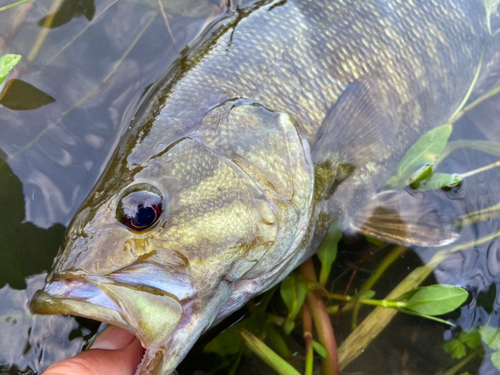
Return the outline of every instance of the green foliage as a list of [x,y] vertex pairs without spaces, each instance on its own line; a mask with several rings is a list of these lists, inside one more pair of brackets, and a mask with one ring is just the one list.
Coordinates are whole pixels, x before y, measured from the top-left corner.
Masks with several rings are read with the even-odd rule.
[[490,358],[494,366],[500,371],[500,329],[489,326],[482,326],[478,329],[482,340],[493,352]]
[[459,307],[468,297],[467,291],[459,287],[443,284],[438,284],[415,289],[407,294],[407,299],[403,307],[405,309],[422,316],[430,316],[441,315],[452,311]]
[[400,162],[393,176],[387,181],[386,186],[393,188],[401,188],[411,183],[410,176],[414,182],[424,178],[429,175],[429,165],[431,169],[434,162],[445,148],[452,131],[452,125],[444,125],[430,131],[425,134],[409,149]]
[[301,374],[287,362],[278,355],[268,347],[265,343],[260,340],[255,336],[249,332],[245,330],[240,332],[242,337],[248,348],[258,356],[264,361],[280,375],[299,375]]
[[6,85],[0,96],[0,104],[7,108],[14,110],[33,110],[48,104],[55,102],[55,99],[49,95],[30,84],[19,79],[10,79],[6,84]]
[[459,340],[469,347],[470,349],[474,350],[478,348],[481,344],[481,338],[478,330],[473,330],[469,332],[462,331],[459,336]]
[[288,315],[284,324],[283,329],[286,334],[289,334],[295,326],[295,319],[301,308],[305,300],[307,289],[306,283],[301,275],[296,271],[290,274],[282,283],[280,287],[280,294],[288,310]]
[[270,324],[265,324],[269,319],[270,314],[265,311],[273,295],[277,288],[273,288],[272,290],[268,291],[257,305],[252,308],[249,316],[228,328],[207,344],[204,348],[204,352],[211,352],[216,354],[223,358],[234,356],[240,353],[243,349],[243,340],[240,334],[241,330],[247,330],[255,334],[269,328]]
[[20,55],[12,54],[8,54],[1,57],[0,58],[0,84],[4,81],[8,74],[16,64],[20,61],[22,56]]
[[321,357],[325,358],[329,355],[325,347],[318,342],[314,340],[313,339],[312,344],[314,349]]
[[241,350],[242,342],[241,337],[238,333],[245,325],[246,321],[242,321],[230,327],[221,333],[213,340],[206,345],[204,349],[205,352],[211,352],[216,354],[223,358],[229,356],[237,354]]
[[467,353],[466,347],[463,342],[457,339],[453,339],[446,343],[445,343],[444,347],[445,351],[451,354],[452,359],[459,359],[464,357]]
[[462,331],[458,338],[448,341],[444,346],[445,351],[451,354],[452,359],[459,359],[463,357],[467,354],[467,347],[473,350],[477,349],[481,344],[481,339],[479,331],[475,329],[468,332]]
[[376,293],[372,290],[368,290],[359,295],[359,298],[362,299],[370,299],[374,297]]
[[429,178],[410,184],[410,187],[415,190],[421,191],[425,191],[436,190],[447,187],[453,187],[460,183],[462,179],[459,175],[455,174],[437,173],[433,173]]
[[367,235],[366,240],[370,243],[371,243],[380,248],[385,245],[385,242],[381,240],[375,238],[369,237]]
[[335,220],[331,225],[325,238],[321,244],[317,252],[317,255],[322,265],[319,278],[320,285],[325,285],[330,273],[332,265],[336,258],[337,254],[338,247],[338,243],[342,236],[342,226],[340,220]]
[[500,350],[500,333],[498,328],[496,328],[489,326],[481,326],[479,329],[480,337],[481,335],[481,340],[490,348],[494,350]]
[[38,23],[39,27],[56,28],[65,25],[73,19],[83,16],[89,21],[92,21],[95,14],[96,8],[94,0],[64,0],[57,11],[42,18]]

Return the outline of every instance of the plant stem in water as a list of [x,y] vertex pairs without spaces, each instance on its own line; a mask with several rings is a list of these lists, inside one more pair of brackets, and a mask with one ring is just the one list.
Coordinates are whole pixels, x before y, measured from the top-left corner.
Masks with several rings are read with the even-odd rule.
[[[327,357],[322,359],[323,370],[322,375],[338,375],[337,349],[332,325],[328,313],[322,300],[313,289],[307,292],[306,298],[318,336],[320,342],[327,351]],[[300,271],[302,275],[308,281],[316,284],[317,280],[312,261],[312,259],[309,259],[300,266]]]
[[314,354],[312,332],[312,320],[310,311],[306,304],[302,305],[303,315],[303,325],[304,337],[306,348],[306,353],[305,370],[304,375],[313,375]]

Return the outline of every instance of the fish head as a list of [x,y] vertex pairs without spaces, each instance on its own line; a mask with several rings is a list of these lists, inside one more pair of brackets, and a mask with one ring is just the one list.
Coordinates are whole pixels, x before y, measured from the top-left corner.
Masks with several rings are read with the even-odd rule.
[[266,275],[290,257],[290,244],[301,242],[296,233],[303,233],[309,218],[313,178],[307,142],[301,140],[289,117],[252,104],[233,102],[218,107],[203,117],[198,131],[180,138],[153,152],[147,146],[142,149],[143,161],[137,164],[137,155],[117,153],[106,172],[82,206],[70,225],[45,287],[34,296],[31,307],[36,314],[66,314],[87,317],[123,327],[136,335],[147,350],[137,374],[166,373],[174,369],[203,331],[211,325],[224,305],[229,312],[241,305],[241,300],[227,308],[227,303],[240,280],[264,278],[269,286]]

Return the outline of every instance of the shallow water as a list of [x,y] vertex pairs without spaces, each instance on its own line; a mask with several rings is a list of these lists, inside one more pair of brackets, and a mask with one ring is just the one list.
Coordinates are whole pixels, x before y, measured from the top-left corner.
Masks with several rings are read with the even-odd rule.
[[[77,10],[66,0],[56,20],[57,27],[50,30],[37,53],[34,49],[43,29],[39,24],[50,11],[53,2],[40,0],[0,13],[0,53],[20,53],[24,58],[9,76],[29,83],[56,100],[30,110],[15,110],[0,106],[0,159],[9,161],[0,170],[0,267],[0,369],[7,374],[41,373],[50,363],[77,354],[98,326],[94,321],[58,316],[32,316],[28,308],[29,299],[43,284],[43,279],[56,253],[66,226],[98,178],[147,90],[204,29],[210,21],[222,16],[229,9],[225,2],[209,1],[189,10],[164,8],[165,18],[157,1],[83,1]],[[399,314],[373,345],[346,369],[346,373],[367,374],[429,374],[447,370],[459,362],[443,350],[443,344],[460,332],[487,324],[494,327],[500,326],[498,291],[500,287],[500,240],[494,239],[449,256],[435,271],[433,276],[437,282],[462,286],[470,292],[470,297],[461,310],[447,316],[458,325],[454,328],[419,318]],[[354,268],[357,272],[349,293],[359,288],[392,247],[378,249],[358,235],[344,236],[330,289],[343,294]],[[433,200],[450,203],[457,216],[494,206],[500,202],[500,167],[468,178],[457,188],[429,193]],[[456,124],[450,140],[486,140],[500,144],[500,97],[494,97],[469,112]],[[430,260],[437,250],[433,248],[414,248],[404,253],[386,272],[376,288],[378,298],[382,298],[413,269]],[[498,161],[500,157],[478,151],[461,149],[454,152],[439,166],[438,172],[465,173]],[[181,374],[208,373],[224,362],[213,354],[202,354],[203,348],[217,333],[218,328],[204,336],[179,368]],[[493,43],[486,57],[488,75],[481,76],[471,100],[485,92],[498,79],[500,48],[499,43]],[[500,219],[493,218],[461,229],[459,243],[475,240],[500,229]],[[249,354],[243,354],[237,373],[252,374],[273,373],[260,360]],[[478,356],[460,371],[480,374],[498,374],[490,359],[488,350],[485,359]],[[303,345],[300,328],[285,339],[294,354],[291,361],[299,363],[303,358]],[[338,344],[350,333],[351,313],[343,312],[335,326]],[[270,310],[277,314],[285,314],[277,293],[270,304]],[[223,328],[246,314],[247,309],[223,323]],[[361,308],[362,317],[370,308]],[[17,106],[29,105],[15,100]],[[230,366],[219,371],[226,374]]]

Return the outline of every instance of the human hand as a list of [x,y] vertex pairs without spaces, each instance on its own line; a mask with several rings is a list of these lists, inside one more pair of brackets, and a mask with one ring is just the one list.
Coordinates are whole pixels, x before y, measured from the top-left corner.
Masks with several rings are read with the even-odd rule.
[[111,326],[103,331],[97,338],[89,350],[81,353],[72,358],[55,363],[46,370],[42,375],[133,375],[144,354],[144,350],[141,345],[139,340],[129,332],[119,327]]

